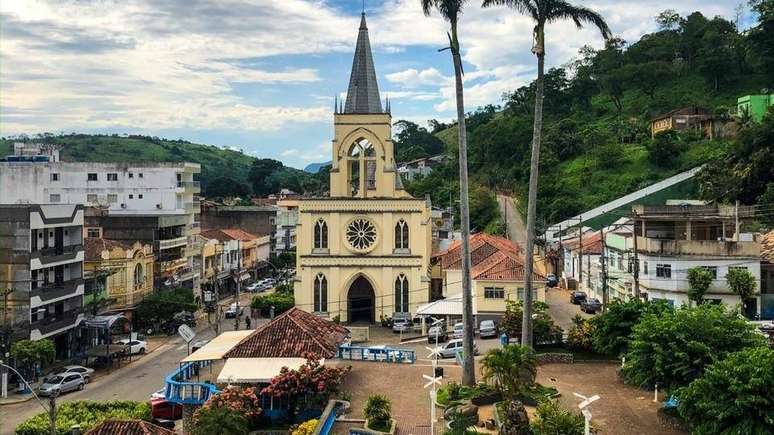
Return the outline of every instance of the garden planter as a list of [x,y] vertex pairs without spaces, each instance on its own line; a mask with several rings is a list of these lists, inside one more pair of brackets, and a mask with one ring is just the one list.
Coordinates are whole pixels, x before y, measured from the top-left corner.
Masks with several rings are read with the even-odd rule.
[[365,426],[365,428],[369,431],[374,434],[387,434],[392,435],[395,433],[397,424],[396,420],[391,418],[389,422],[389,430],[385,431],[381,431],[373,429],[370,428],[370,424],[369,420],[366,419]]
[[489,393],[481,394],[472,398],[470,402],[474,405],[479,406],[491,405],[501,400],[502,400],[501,394],[495,391]]

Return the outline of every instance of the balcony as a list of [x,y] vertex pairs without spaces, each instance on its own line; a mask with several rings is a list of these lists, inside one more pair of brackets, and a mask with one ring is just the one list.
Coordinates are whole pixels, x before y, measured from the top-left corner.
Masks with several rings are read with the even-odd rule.
[[42,248],[31,252],[30,257],[32,259],[36,259],[40,260],[41,264],[47,264],[75,259],[79,252],[83,251],[83,244],[78,244],[76,245],[59,246]]
[[681,256],[685,255],[723,257],[760,257],[760,244],[757,242],[743,242],[727,241],[705,240],[684,240],[658,239],[642,237],[637,237],[638,252],[662,255],[668,255]]
[[75,308],[61,313],[57,315],[53,315],[37,321],[31,322],[30,327],[31,330],[38,330],[43,337],[58,330],[66,328],[69,326],[74,326],[78,319],[78,317],[83,311],[79,308]]
[[186,193],[200,193],[201,189],[199,181],[178,181],[178,187],[184,189]]
[[160,240],[158,241],[159,245],[159,250],[165,250],[179,247],[187,245],[187,236],[181,236],[175,238]]
[[79,286],[83,284],[84,280],[81,278],[77,278],[62,282],[45,284],[32,289],[30,295],[32,298],[39,297],[43,303],[69,295],[74,294],[77,292]]

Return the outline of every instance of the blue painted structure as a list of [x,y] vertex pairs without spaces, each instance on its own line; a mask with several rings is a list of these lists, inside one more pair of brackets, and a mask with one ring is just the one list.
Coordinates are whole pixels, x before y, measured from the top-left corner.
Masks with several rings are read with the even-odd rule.
[[181,364],[179,368],[168,375],[165,380],[166,385],[165,394],[166,400],[174,403],[192,405],[201,405],[209,399],[213,395],[219,392],[214,384],[199,382],[191,382],[189,381],[203,365],[196,362]]
[[316,435],[328,435],[331,431],[340,412],[349,407],[348,402],[337,400],[329,400],[328,404],[319,417],[319,421],[314,433]]
[[354,346],[346,344],[339,345],[336,355],[337,358],[347,360],[398,363],[413,364],[416,360],[416,355],[414,350],[406,349],[396,349],[384,346],[371,347],[361,346]]

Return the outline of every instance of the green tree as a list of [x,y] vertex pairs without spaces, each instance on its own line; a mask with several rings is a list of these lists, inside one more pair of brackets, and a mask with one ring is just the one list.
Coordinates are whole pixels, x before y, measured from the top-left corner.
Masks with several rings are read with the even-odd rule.
[[458,35],[458,22],[466,0],[420,0],[424,15],[428,17],[435,8],[450,25],[449,41],[455,74],[455,88],[459,151],[458,156],[460,197],[460,215],[462,243],[462,264],[463,322],[465,326],[463,337],[464,359],[462,380],[464,385],[473,386],[475,382],[475,373],[473,345],[473,332],[472,283],[470,277],[470,249],[469,245],[470,225],[468,178],[467,140],[463,90],[461,50]]
[[771,414],[774,407],[774,350],[762,346],[749,348],[732,354],[708,367],[703,375],[675,393],[679,399],[679,413],[690,426],[693,434],[738,434],[761,435],[774,433],[774,418]]
[[606,40],[611,36],[610,29],[600,14],[582,6],[575,6],[563,0],[484,0],[481,6],[486,7],[498,5],[507,5],[518,12],[531,18],[535,24],[533,35],[534,40],[532,51],[537,57],[537,74],[534,111],[534,118],[527,213],[525,259],[525,305],[522,336],[522,343],[532,348],[533,329],[532,325],[533,253],[536,230],[536,214],[541,138],[543,127],[544,67],[546,50],[545,37],[545,24],[571,19],[578,28],[582,28],[584,23],[592,25],[599,29]]
[[[78,425],[84,433],[108,419],[129,420],[151,420],[151,411],[149,402],[121,401],[116,400],[106,401],[93,401],[86,400],[57,403],[56,435],[71,435],[73,425]],[[42,412],[26,420],[15,428],[15,435],[51,435],[50,426],[50,420],[48,412]]]
[[137,318],[145,325],[151,325],[157,322],[163,322],[172,318],[174,314],[183,311],[195,312],[198,307],[194,302],[193,290],[184,288],[180,288],[172,290],[158,292],[147,296],[137,305]]
[[662,168],[669,168],[674,166],[679,160],[678,158],[682,150],[678,135],[675,131],[669,130],[656,133],[652,140],[648,141],[646,145],[648,152],[648,157],[651,163]]
[[393,143],[394,145],[395,160],[400,162],[442,153],[445,147],[443,142],[437,136],[433,135],[425,128],[420,126],[413,122],[405,120],[399,120],[392,125],[395,126]]
[[271,312],[271,307],[274,307],[274,316],[278,315],[294,307],[295,305],[294,293],[276,292],[265,295],[258,295],[254,296],[251,302],[251,308],[259,311],[261,316],[268,317]]
[[262,196],[277,192],[281,186],[278,179],[272,177],[275,173],[283,168],[283,163],[272,159],[255,159],[252,164],[249,173],[249,178],[255,195]]
[[[765,189],[758,199],[757,204],[761,210],[774,210],[774,181],[768,183]],[[774,213],[767,213],[761,215],[759,219],[764,223],[770,227],[774,227]]]
[[38,340],[20,340],[13,343],[10,350],[11,357],[15,360],[17,365],[27,381],[30,381],[35,372],[34,369],[37,364],[43,367],[52,362],[55,357],[55,347],[53,342],[49,339],[42,339]]
[[592,337],[593,347],[596,352],[617,357],[627,351],[629,343],[630,335],[635,325],[639,322],[643,315],[650,313],[657,314],[672,309],[664,301],[648,302],[633,298],[627,301],[616,300],[608,304],[605,311],[589,320],[592,325]]
[[489,351],[482,360],[482,369],[483,379],[488,382],[493,382],[506,400],[514,400],[526,390],[533,386],[537,372],[537,357],[531,348],[519,345],[507,345],[500,348],[496,348]]
[[546,400],[539,403],[536,412],[536,417],[531,425],[532,430],[534,435],[582,435],[584,432],[584,419],[582,415],[578,413],[569,412],[561,408],[557,401],[551,400]]
[[709,288],[713,280],[713,277],[710,271],[702,267],[695,267],[688,270],[687,274],[689,286],[688,293],[687,292],[689,299],[697,304],[702,304],[704,296]]
[[634,385],[651,387],[658,382],[660,388],[669,389],[684,386],[702,375],[707,366],[724,358],[727,354],[751,347],[763,345],[764,340],[746,320],[734,312],[727,311],[723,305],[703,304],[693,308],[685,307],[675,310],[666,310],[659,314],[650,313],[643,316],[639,323],[634,327],[626,356],[626,363],[621,372],[625,381]]
[[389,429],[389,424],[392,417],[391,412],[391,404],[388,398],[383,395],[376,394],[368,397],[364,410],[364,414],[369,423],[369,428],[378,430],[383,429]]
[[196,411],[194,434],[199,435],[242,435],[250,432],[250,427],[247,418],[240,412],[227,407],[203,407]]
[[757,15],[758,19],[758,24],[750,29],[748,36],[751,47],[753,63],[757,71],[767,78],[770,88],[774,83],[774,1],[770,0],[750,0],[750,5]]
[[746,269],[730,268],[727,274],[726,278],[729,288],[735,293],[739,295],[743,303],[753,297],[756,289],[756,278]]
[[572,320],[572,325],[568,332],[567,345],[571,350],[582,352],[589,352],[593,351],[593,323],[589,320],[584,318],[577,314]]
[[663,11],[656,16],[656,22],[661,30],[674,30],[680,22],[680,16],[674,9],[668,9]]

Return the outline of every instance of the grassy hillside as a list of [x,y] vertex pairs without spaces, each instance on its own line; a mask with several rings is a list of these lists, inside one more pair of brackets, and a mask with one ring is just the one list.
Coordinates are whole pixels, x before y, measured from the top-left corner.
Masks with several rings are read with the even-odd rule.
[[[198,144],[180,140],[170,140],[144,136],[132,136],[72,134],[74,135],[50,136],[34,140],[61,145],[61,159],[66,161],[109,162],[190,162],[199,163],[202,168],[200,178],[205,194],[213,194],[219,196],[228,194],[243,195],[246,188],[249,193],[251,186],[250,168],[257,159],[239,152],[210,145]],[[297,189],[308,176],[299,170],[283,166],[274,170],[273,175],[283,180],[285,185],[280,186]],[[0,144],[0,157],[12,153],[14,139],[1,139]],[[223,186],[223,184],[235,184],[231,186]]]
[[[705,108],[721,117],[727,116],[739,96],[756,93],[772,84],[766,67],[773,62],[749,39],[751,34],[739,34],[731,23],[719,17],[708,19],[698,12],[679,19],[678,24],[628,43],[614,38],[604,50],[582,49],[577,58],[564,67],[551,69],[546,73],[538,203],[538,224],[545,225],[560,221],[680,172],[717,159],[729,150],[732,140],[704,140],[698,133],[668,134],[651,139],[650,119],[677,108],[692,106]],[[504,94],[502,105],[481,107],[467,115],[469,171],[474,192],[506,191],[525,198],[529,176],[535,83]],[[407,187],[414,195],[429,194],[437,205],[447,205],[457,188],[457,125],[436,128],[432,133],[446,143],[449,163],[424,179],[409,183]]]

